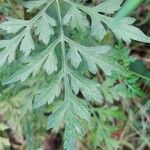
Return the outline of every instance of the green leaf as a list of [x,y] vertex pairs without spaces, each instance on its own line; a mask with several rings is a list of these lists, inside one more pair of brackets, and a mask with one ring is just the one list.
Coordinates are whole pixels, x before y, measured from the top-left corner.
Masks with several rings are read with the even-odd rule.
[[97,66],[98,66],[104,71],[106,75],[111,75],[112,73],[112,71],[114,71],[118,73],[126,75],[125,74],[125,72],[124,72],[122,67],[117,63],[117,61],[112,60],[110,54],[112,54],[108,51],[111,51],[111,47],[109,46],[97,46],[89,47],[83,46],[74,42],[75,41],[69,40],[68,39],[68,43],[72,46],[70,47],[75,47],[76,50],[85,58],[87,65],[88,70],[92,73],[95,74],[96,74],[97,70]]
[[62,86],[61,85],[62,74],[61,73],[57,74],[54,78],[52,78],[50,82],[45,85],[44,85],[39,89],[38,94],[35,99],[34,102],[33,107],[35,108],[33,109],[38,108],[44,105],[48,102],[48,104],[51,104],[54,100],[56,96],[57,98],[60,94]]
[[116,84],[116,81],[112,79],[109,78],[105,80],[102,84],[100,88],[101,92],[103,93],[104,97],[107,102],[112,103],[115,101],[117,101],[125,99],[127,95],[127,89],[125,85],[125,84],[122,83]]
[[10,39],[12,40],[1,40],[0,43],[0,48],[5,48],[9,45],[13,44],[14,43],[14,39]]
[[141,30],[136,27],[135,27],[132,25],[135,21],[135,19],[130,17],[127,17],[119,20],[117,20],[113,18],[107,18],[103,20],[113,32],[118,39],[121,40],[121,39],[126,42],[129,43],[131,43],[131,39],[138,41],[144,42],[146,43],[150,43],[150,37],[146,36]]
[[0,28],[7,31],[7,33],[13,33],[13,34],[17,32],[21,29],[28,25],[28,21],[22,20],[20,19],[8,18],[8,20],[0,24]]
[[36,71],[39,70],[39,65],[35,66],[33,66],[31,67],[33,68],[29,68],[32,66],[25,66],[26,67],[22,68],[15,73],[11,76],[5,81],[3,82],[4,86],[5,84],[9,84],[20,80],[22,82],[26,80],[29,76],[30,74],[36,70]]
[[[29,76],[32,72],[33,77],[37,75],[40,72],[41,68],[42,68],[47,71],[48,74],[50,74],[57,70],[57,66],[56,68],[57,62],[55,56],[53,51],[54,51],[55,46],[59,43],[59,38],[57,39],[51,44],[42,52],[38,55],[37,55],[31,59],[29,63],[23,66],[11,76],[5,81],[4,80],[3,84],[9,84],[15,82],[19,80],[21,80],[21,82],[25,81]],[[48,63],[50,63],[49,65],[48,67]],[[50,67],[52,68],[49,68]]]
[[11,63],[15,60],[16,52],[16,50],[19,44],[22,39],[22,33],[19,34],[15,37],[9,40],[4,40],[0,41],[0,48],[4,50],[0,51],[0,57],[1,59],[0,64],[0,68],[4,66],[3,65],[7,62],[10,64]]
[[101,3],[94,7],[93,8],[94,11],[108,14],[113,14],[113,13],[121,8],[121,6],[120,6],[123,2],[123,0],[105,0],[105,1]]
[[33,139],[33,135],[32,131],[33,133],[32,129],[33,131],[32,126],[29,121],[26,121],[25,125],[24,126],[24,135],[26,139],[28,150],[33,150],[34,149],[33,146],[34,148],[33,144],[34,146]]
[[11,63],[15,60],[16,50],[16,49],[18,45],[16,44],[11,44],[13,45],[9,46],[2,51],[0,53],[0,57],[1,59],[0,64],[0,68],[7,62],[10,64]]
[[23,38],[20,46],[20,50],[24,52],[25,56],[27,56],[32,52],[30,51],[35,49],[35,48],[31,33],[30,28],[27,28]]
[[127,92],[127,96],[130,97],[134,97],[139,96],[137,97],[142,97],[146,94],[141,90],[141,87],[140,87],[138,82],[136,82],[140,79],[138,77],[132,74],[127,78],[123,79],[124,82],[127,86],[128,87]]
[[88,27],[88,22],[86,18],[81,11],[77,9],[78,8],[72,6],[64,17],[63,20],[63,24],[66,25],[70,25],[72,29],[76,29],[75,28],[80,31],[85,31],[86,27]]
[[46,70],[46,71],[50,76],[53,72],[57,71],[58,67],[57,68],[58,63],[56,55],[54,52],[54,50],[52,50],[48,56],[43,66],[43,69]]
[[51,35],[55,35],[53,34],[55,33],[53,28],[52,27],[56,26],[56,21],[45,13],[43,13],[41,17],[38,21],[36,25],[35,26],[36,30],[35,28],[35,34],[38,35],[39,35],[39,40],[43,41],[46,45],[47,45],[50,39]]
[[69,74],[70,72],[71,83],[71,87],[73,91],[76,95],[79,93],[80,90],[81,92],[85,98],[86,99],[90,101],[94,101],[99,103],[103,102],[101,101],[102,99],[102,97],[99,90],[98,91],[99,84],[95,82],[85,78],[85,77],[82,76],[78,73],[74,71],[70,71]]
[[20,109],[20,114],[19,114],[21,118],[28,112],[31,112],[32,110],[33,100],[34,94],[33,93],[34,89],[30,88],[23,90],[17,95],[21,101],[20,107],[21,111]]
[[30,1],[24,2],[24,7],[27,8],[27,12],[31,12],[36,8],[38,8],[42,6],[43,4],[47,3],[47,0],[37,0],[35,1]]
[[79,117],[87,121],[90,121],[91,116],[90,115],[89,109],[87,104],[84,100],[77,97],[72,94],[70,96],[71,105],[70,103],[72,110],[72,112],[78,116]]
[[[119,9],[122,2],[122,0],[117,0],[111,1],[112,0],[107,0],[94,7],[86,7],[81,5],[77,5],[75,6],[84,12],[84,13],[88,14],[91,18],[92,21],[94,17],[97,20],[92,22],[92,29],[98,25],[100,23],[97,21],[100,21],[106,24],[112,31],[116,37],[120,40],[122,39],[124,41],[128,43],[132,42],[131,41],[131,39],[138,41],[144,42],[146,43],[150,43],[150,37],[146,36],[141,30],[136,27],[135,27],[132,25],[135,21],[135,19],[130,17],[126,17],[121,19],[111,18],[113,17],[108,17],[99,13],[100,12],[111,14],[115,11]],[[102,33],[102,35],[99,40],[101,40],[104,35],[105,31],[104,30],[104,26],[103,28],[101,24],[99,30],[102,29],[102,31],[96,34],[98,34]],[[97,27],[95,30],[97,30],[98,31]],[[70,3],[73,5],[76,5],[74,4]],[[93,31],[95,32],[97,31]]]
[[72,45],[70,45],[70,48],[68,53],[67,56],[71,63],[75,68],[79,68],[78,67],[82,60],[80,55],[77,50],[76,47],[75,47]]
[[119,107],[113,106],[108,106],[110,107],[103,106],[105,107],[97,108],[93,109],[98,113],[101,119],[102,120],[106,122],[107,121],[112,121],[114,119],[123,119],[124,116],[123,111],[120,110]]
[[105,144],[106,148],[106,149],[111,150],[113,150],[117,148],[119,143],[116,139],[113,138],[111,134],[112,134],[112,132],[116,131],[116,128],[113,126],[101,121],[97,128],[95,130],[93,134],[95,134],[92,136],[94,136],[92,140],[92,142],[95,148],[98,146],[99,147],[100,145],[100,148],[103,148]]
[[49,116],[47,125],[47,129],[56,128],[57,125],[58,127],[63,120],[66,112],[68,108],[68,103],[64,102],[57,110],[52,113],[53,114]]
[[97,40],[102,40],[104,37],[106,33],[106,30],[99,19],[99,17],[95,16],[96,17],[91,17],[92,22],[91,27],[91,35],[97,38]]
[[78,122],[77,118],[75,118],[75,116],[70,112],[68,112],[66,116],[66,123],[64,137],[65,142],[64,143],[64,149],[69,150],[75,150],[77,149],[76,145],[77,147],[76,141],[77,143],[78,136],[76,135],[81,134],[82,130],[82,129],[79,123]]

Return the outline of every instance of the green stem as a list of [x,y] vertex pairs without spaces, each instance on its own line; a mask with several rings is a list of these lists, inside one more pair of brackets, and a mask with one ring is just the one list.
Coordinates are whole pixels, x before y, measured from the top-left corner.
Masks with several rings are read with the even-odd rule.
[[141,4],[143,0],[127,0],[127,1],[122,7],[115,17],[115,18],[120,19],[127,16],[135,9]]
[[68,91],[69,86],[69,82],[67,70],[67,59],[65,47],[65,38],[62,22],[62,20],[60,7],[59,0],[56,0],[58,14],[58,18],[60,26],[60,32],[61,42],[62,56],[62,67],[64,74],[64,78],[65,92],[65,97],[68,97],[69,92],[68,94],[69,89]]
[[131,73],[145,80],[150,81],[150,78],[142,75],[136,72],[132,71],[131,72]]

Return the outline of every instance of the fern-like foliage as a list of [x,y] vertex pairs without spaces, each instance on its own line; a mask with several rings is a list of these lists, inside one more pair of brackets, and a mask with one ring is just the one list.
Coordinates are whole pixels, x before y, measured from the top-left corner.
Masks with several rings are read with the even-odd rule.
[[[135,18],[128,17],[117,20],[112,17],[108,17],[107,14],[113,14],[118,10],[119,10],[123,0],[106,0],[96,6],[85,6],[79,3],[67,0],[39,0],[24,2],[24,6],[29,13],[37,9],[40,11],[30,20],[22,20],[9,17],[6,21],[0,24],[0,28],[6,31],[10,35],[9,38],[0,41],[0,59],[0,66],[1,68],[7,64],[13,64],[16,62],[21,64],[9,78],[3,81],[3,85],[10,84],[17,81],[21,81],[22,82],[28,79],[32,75],[35,79],[39,76],[46,76],[47,80],[41,82],[37,93],[34,100],[33,108],[38,108],[46,104],[50,104],[63,93],[63,103],[49,116],[48,120],[47,129],[55,128],[59,127],[60,123],[64,121],[65,129],[64,140],[65,138],[64,148],[68,150],[72,150],[76,149],[76,143],[80,136],[84,135],[84,128],[83,124],[89,122],[91,117],[90,103],[102,104],[105,99],[112,104],[114,100],[119,100],[120,97],[124,98],[124,93],[122,91],[127,88],[126,84],[120,83],[111,89],[116,82],[108,79],[102,84],[88,78],[87,73],[96,74],[97,70],[101,69],[107,77],[115,73],[124,79],[130,76],[129,70],[121,63],[119,61],[119,57],[114,57],[114,48],[108,45],[101,45],[100,42],[106,34],[106,29],[109,28],[118,40],[122,40],[129,44],[132,39],[143,42],[150,43],[150,38],[137,28],[132,25],[135,21]],[[79,34],[87,34],[93,38],[93,41],[100,41],[85,44],[73,36],[75,31]],[[40,49],[37,47],[39,41],[44,49]],[[102,125],[98,130],[103,130],[104,133],[107,128],[102,129]],[[110,139],[110,143],[115,141]],[[117,95],[112,94],[117,92]],[[102,141],[106,139],[101,139]]]

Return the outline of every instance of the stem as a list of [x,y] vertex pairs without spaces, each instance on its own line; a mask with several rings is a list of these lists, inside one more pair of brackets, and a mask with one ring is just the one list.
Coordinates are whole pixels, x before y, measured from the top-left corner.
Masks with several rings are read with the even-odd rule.
[[[57,7],[58,17],[59,22],[60,26],[60,33],[61,41],[62,57],[62,69],[64,74],[64,78],[65,94],[65,100],[67,101],[70,99],[68,98],[70,93],[69,94],[70,90],[69,81],[68,77],[67,64],[67,59],[65,47],[65,38],[62,22],[62,20],[60,7],[59,0],[56,0]],[[76,141],[74,141],[74,150],[76,149]]]
[[128,0],[120,10],[115,17],[116,19],[120,19],[129,15],[132,11],[138,7],[143,0]]
[[60,38],[61,43],[62,55],[62,67],[64,74],[64,78],[65,92],[65,97],[69,96],[68,95],[69,82],[67,70],[67,59],[65,47],[65,37],[62,23],[62,19],[61,14],[60,5],[58,0],[56,0],[57,7],[58,17],[59,22],[60,26],[60,36],[61,40]]
[[150,81],[150,78],[142,75],[136,72],[132,71],[131,72],[131,73],[145,80]]

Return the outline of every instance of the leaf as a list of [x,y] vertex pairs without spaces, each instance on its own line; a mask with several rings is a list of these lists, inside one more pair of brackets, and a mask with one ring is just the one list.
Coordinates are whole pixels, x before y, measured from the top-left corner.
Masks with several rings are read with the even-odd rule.
[[25,56],[27,56],[32,52],[30,51],[35,49],[35,48],[31,33],[30,28],[27,28],[25,34],[23,38],[20,46],[20,50],[24,52]]
[[75,47],[72,45],[70,45],[70,47],[69,51],[67,55],[68,59],[70,60],[72,65],[76,68],[78,68],[78,67],[82,60],[80,55],[77,50],[76,47]]
[[[56,39],[53,43],[48,46],[45,50],[38,55],[37,55],[31,59],[29,63],[23,66],[5,81],[4,80],[3,84],[8,84],[21,80],[21,82],[25,81],[29,76],[32,72],[33,77],[34,77],[40,72],[41,68],[43,68],[44,66],[44,68],[47,72],[49,74],[53,72],[55,69],[56,71],[56,64],[53,54],[54,56],[53,52],[51,54],[51,51],[53,51],[56,45],[59,43],[59,39]],[[51,66],[49,67],[53,67],[54,68],[49,68],[48,66],[47,67],[48,63],[52,63],[53,64],[48,64]],[[49,56],[52,56],[51,60],[47,62],[47,59],[50,59]]]
[[66,25],[70,25],[72,29],[76,29],[75,28],[80,31],[85,31],[85,28],[88,27],[88,22],[86,18],[81,11],[77,9],[78,8],[72,6],[64,17],[63,20],[63,24]]
[[76,95],[79,93],[79,89],[85,98],[86,99],[90,101],[94,101],[99,103],[103,102],[101,101],[102,99],[102,97],[99,90],[96,88],[100,85],[99,84],[95,82],[85,78],[81,76],[81,75],[74,71],[70,71],[69,74],[70,72],[71,83],[71,87],[73,91]]
[[93,109],[98,113],[101,118],[101,120],[106,121],[104,122],[108,121],[112,121],[114,119],[123,119],[124,117],[123,111],[119,109],[120,108],[115,106],[107,107],[103,106],[105,107],[97,108]]
[[114,56],[116,60],[117,60],[120,65],[121,63],[121,67],[122,66],[128,70],[130,70],[129,66],[131,66],[129,65],[135,61],[135,60],[136,59],[131,56],[130,55],[131,49],[128,48],[124,46],[124,44],[122,42],[120,43],[119,44],[115,46],[115,51]]
[[39,40],[43,41],[46,45],[47,45],[50,39],[51,35],[55,35],[53,34],[55,33],[53,28],[52,27],[56,26],[56,21],[45,13],[43,13],[41,17],[35,26],[36,27],[35,32],[36,35],[39,35]]
[[138,82],[136,82],[140,79],[138,77],[132,74],[127,78],[123,79],[124,82],[127,86],[128,87],[127,92],[127,96],[130,97],[134,97],[139,96],[137,97],[142,97],[146,94],[141,90],[141,87],[140,87]]
[[37,0],[35,1],[30,1],[24,2],[24,7],[27,8],[27,12],[31,12],[36,8],[38,8],[42,6],[43,4],[47,3],[47,0]]
[[66,103],[64,102],[57,110],[52,113],[53,114],[49,116],[47,125],[47,129],[56,128],[56,126],[60,125],[60,124],[64,118],[66,112],[68,108],[68,103]]
[[[150,43],[150,37],[146,36],[141,30],[136,27],[135,27],[132,25],[135,21],[135,19],[130,17],[127,17],[119,19],[105,16],[106,15],[99,14],[99,12],[108,13],[112,14],[115,11],[119,9],[122,2],[122,0],[117,0],[111,1],[112,0],[107,0],[94,7],[84,7],[80,5],[76,5],[76,7],[83,11],[84,13],[88,14],[91,18],[91,20],[93,20],[91,28],[94,32],[97,38],[98,36],[98,34],[102,34],[103,35],[98,37],[100,38],[101,41],[104,36],[105,31],[103,25],[99,23],[100,21],[106,24],[112,31],[116,37],[120,40],[122,39],[124,41],[128,43],[132,42],[131,41],[131,39],[138,41],[144,42],[146,43]],[[100,29],[98,30],[97,25],[100,25]],[[95,33],[97,30],[99,33]],[[92,19],[96,19],[96,21],[94,20]],[[101,32],[100,30],[101,28],[102,30]],[[93,28],[96,27],[96,29]]]
[[125,84],[122,83],[116,84],[115,80],[109,78],[105,80],[102,84],[100,88],[100,89],[102,92],[104,96],[106,101],[110,103],[114,103],[112,102],[117,101],[125,99],[127,95],[127,89],[125,85]]
[[34,89],[33,88],[30,88],[23,90],[20,92],[19,92],[18,96],[21,101],[21,106],[20,107],[21,111],[20,109],[20,114],[19,114],[21,118],[28,112],[31,112],[32,111],[33,99],[34,95],[33,92],[34,94]]
[[61,90],[61,84],[62,74],[61,73],[57,74],[54,78],[52,78],[50,82],[43,86],[41,86],[43,87],[39,89],[38,94],[35,99],[34,102],[33,106],[34,110],[36,108],[38,108],[44,105],[48,102],[48,104],[51,104],[54,100],[56,96],[57,98],[60,94]]
[[32,130],[32,125],[28,122],[30,121],[26,121],[25,125],[24,126],[24,135],[26,139],[28,150],[33,150],[34,149],[33,146],[34,148],[33,144],[34,146],[33,139],[32,133],[33,135]]
[[86,102],[82,99],[76,98],[78,97],[73,96],[73,99],[71,96],[72,100],[72,104],[71,104],[73,108],[73,110],[72,110],[74,113],[75,114],[79,117],[82,118],[87,121],[90,121],[91,115],[90,117],[89,109]]
[[65,142],[64,143],[64,149],[69,150],[76,150],[76,142],[78,141],[76,141],[78,137],[76,136],[79,134],[80,134],[82,129],[80,125],[75,117],[72,113],[68,112],[66,116],[66,121],[67,119],[66,123],[64,137]]
[[102,40],[104,37],[106,33],[106,31],[104,27],[99,19],[100,18],[96,16],[91,18],[92,19],[91,30],[91,35],[96,37],[98,41],[99,40]]
[[48,57],[47,58],[43,66],[43,69],[47,71],[46,72],[50,75],[54,72],[57,71],[58,67],[57,68],[58,63],[57,58],[53,50],[52,50]]
[[18,45],[16,44],[12,44],[11,47],[9,46],[2,51],[0,53],[0,57],[1,59],[0,64],[0,68],[4,66],[3,65],[7,62],[10,64],[11,63],[15,60],[16,50],[16,49]]
[[118,73],[123,74],[125,75],[125,71],[124,73],[123,69],[118,63],[111,59],[110,53],[108,53],[111,49],[111,47],[109,46],[101,46],[89,47],[83,46],[74,42],[75,41],[69,40],[68,39],[69,44],[76,48],[81,55],[85,58],[87,65],[88,70],[92,73],[95,74],[96,74],[97,70],[97,66],[98,66],[104,71],[106,75],[111,75],[112,73],[112,71],[114,71]]
[[28,65],[25,66],[16,72],[5,81],[3,82],[4,86],[5,84],[9,84],[20,80],[22,82],[26,80],[32,72],[33,74],[34,72],[34,76],[37,72],[38,71],[40,71],[41,66],[41,62],[37,64],[32,64],[32,66]]
[[118,39],[121,40],[121,39],[128,43],[131,43],[131,39],[138,41],[144,42],[146,43],[150,43],[150,37],[146,36],[141,30],[136,27],[135,27],[132,25],[135,21],[135,19],[130,17],[125,17],[125,18],[118,20],[117,20],[113,18],[107,18],[103,20],[113,32]]
[[13,33],[13,34],[17,32],[21,29],[27,26],[28,25],[28,21],[22,20],[20,19],[8,18],[8,20],[0,24],[0,28],[7,31],[7,33]]
[[19,44],[22,39],[22,37],[19,33],[17,36],[9,40],[4,40],[0,41],[0,48],[4,48],[2,49],[4,50],[0,51],[0,57],[1,59],[0,64],[0,68],[4,66],[3,65],[7,62],[10,64],[11,63],[15,60],[16,52],[16,50]]
[[115,14],[113,13],[121,8],[121,6],[120,6],[123,2],[123,0],[105,0],[105,1],[101,3],[94,7],[93,8],[94,11],[108,14]]
[[92,142],[95,148],[97,148],[97,146],[100,146],[101,149],[103,146],[103,144],[101,147],[101,143],[103,143],[106,147],[106,149],[111,150],[113,150],[117,148],[119,143],[116,139],[113,138],[111,134],[112,134],[112,132],[116,131],[116,129],[113,125],[109,125],[108,123],[101,121],[101,122],[98,126],[94,131],[93,133],[94,135],[92,136],[94,136],[92,140]]
[[0,43],[0,48],[5,48],[9,45],[13,44],[14,42],[13,38],[12,40],[1,40]]

